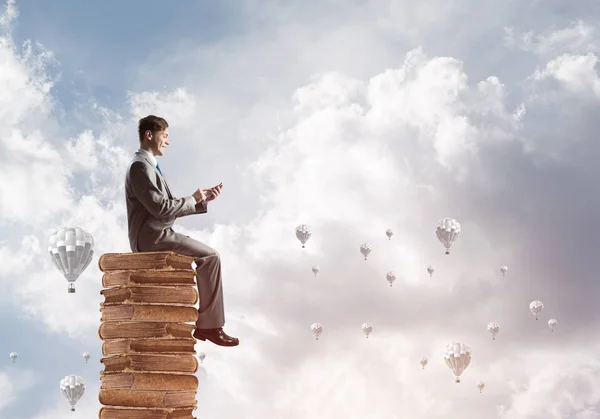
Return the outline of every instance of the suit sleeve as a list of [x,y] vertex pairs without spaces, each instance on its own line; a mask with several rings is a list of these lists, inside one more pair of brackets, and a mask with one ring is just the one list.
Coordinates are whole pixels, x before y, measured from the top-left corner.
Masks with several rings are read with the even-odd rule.
[[195,214],[202,214],[207,212],[208,201],[207,203],[206,201],[204,202],[196,203],[195,206]]
[[130,177],[132,189],[135,196],[154,218],[180,217],[197,213],[197,206],[203,206],[198,205],[192,195],[184,198],[178,198],[170,199],[166,193],[160,189],[156,183],[156,176],[153,171],[150,171],[150,167],[142,162],[134,162],[130,168]]

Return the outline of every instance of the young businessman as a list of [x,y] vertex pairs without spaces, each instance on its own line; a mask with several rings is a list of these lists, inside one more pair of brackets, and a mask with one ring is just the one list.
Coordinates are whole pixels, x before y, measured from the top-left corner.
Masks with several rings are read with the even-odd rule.
[[170,144],[167,121],[160,117],[150,115],[139,120],[138,129],[140,148],[135,154],[126,176],[125,185],[129,238],[132,252],[171,251],[184,255],[195,257],[197,282],[200,304],[194,337],[201,340],[208,340],[220,346],[237,346],[240,340],[229,336],[223,331],[224,319],[224,310],[220,256],[218,252],[205,244],[172,230],[172,226],[177,218],[193,214],[202,214],[207,212],[207,203],[215,199],[221,192],[222,183],[210,189],[197,189],[192,195],[182,198],[173,197],[156,159],[164,154],[166,147]]

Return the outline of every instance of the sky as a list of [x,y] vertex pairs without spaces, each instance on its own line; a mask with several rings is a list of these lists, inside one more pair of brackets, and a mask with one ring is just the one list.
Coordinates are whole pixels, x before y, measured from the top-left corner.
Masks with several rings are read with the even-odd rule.
[[[222,256],[227,333],[240,338],[240,346],[226,349],[202,342],[195,349],[207,353],[199,372],[198,417],[205,419],[438,419],[600,419],[600,352],[597,269],[600,157],[600,78],[598,71],[600,5],[596,1],[496,0],[265,0],[158,2],[9,0],[1,5],[0,32],[0,288],[0,409],[0,419],[92,418],[97,416],[101,345],[98,335],[101,275],[96,262],[101,254],[129,252],[123,187],[126,169],[138,146],[136,121],[152,112],[168,119],[171,144],[159,162],[174,194],[187,197],[197,188],[224,183],[223,191],[205,214],[178,220],[176,229],[216,248]],[[52,264],[46,248],[49,235],[62,226],[79,226],[94,235],[96,256],[76,282],[77,293],[67,294],[67,282]],[[443,358],[445,345],[462,341],[472,348],[472,361],[457,385]],[[58,389],[62,376],[80,374],[88,386],[74,413]],[[435,236],[436,223],[446,216],[460,221],[463,230],[448,256]],[[314,233],[303,250],[293,231],[299,224],[310,224]],[[537,322],[528,307],[531,300],[541,300],[545,307]],[[485,331],[488,322],[499,322],[500,331],[495,340]],[[323,333],[317,342],[309,326],[322,322]],[[358,249],[367,242],[373,249],[366,262]],[[371,322],[374,330],[366,340],[360,325]],[[391,270],[398,276],[391,288],[384,277]],[[551,317],[559,322],[554,333],[546,324]],[[13,364],[8,355],[14,350],[20,356]],[[81,355],[85,350],[92,354],[87,365]],[[475,385],[481,380],[486,386],[481,395]],[[422,356],[430,361],[424,369],[418,364]]]

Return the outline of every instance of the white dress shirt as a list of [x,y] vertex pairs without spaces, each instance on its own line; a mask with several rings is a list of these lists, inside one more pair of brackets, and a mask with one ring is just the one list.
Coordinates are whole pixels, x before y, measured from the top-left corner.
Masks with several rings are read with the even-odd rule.
[[153,164],[156,167],[158,164],[156,157],[146,150],[142,148],[141,148],[137,151],[146,155]]

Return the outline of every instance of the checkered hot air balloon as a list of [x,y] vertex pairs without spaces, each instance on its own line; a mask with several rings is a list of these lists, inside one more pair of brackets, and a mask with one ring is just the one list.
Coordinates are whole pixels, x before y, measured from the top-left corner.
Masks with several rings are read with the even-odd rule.
[[297,239],[301,242],[302,246],[302,248],[305,248],[305,245],[308,240],[311,236],[312,234],[311,227],[307,225],[303,224],[297,227],[295,232],[296,234]]
[[459,222],[453,219],[449,218],[444,218],[439,220],[436,230],[436,235],[439,241],[443,244],[446,249],[446,254],[450,254],[450,248],[461,233],[461,227]]
[[471,360],[471,349],[465,343],[451,343],[446,346],[446,351],[444,356],[446,364],[451,370],[455,377],[455,383],[460,383],[460,376],[470,364]]
[[372,250],[372,247],[367,243],[365,243],[360,246],[360,251],[363,256],[364,256],[364,260],[368,260],[367,259]]
[[322,324],[318,322],[316,322],[311,325],[311,329],[316,338],[317,341],[322,333],[323,329],[323,328]]
[[538,315],[543,311],[544,307],[543,303],[539,300],[535,300],[530,303],[529,308],[531,312],[535,317],[536,320],[538,320]]
[[69,282],[68,293],[75,293],[75,287],[74,283],[80,275],[87,267],[92,259],[94,248],[94,240],[91,234],[78,227],[64,227],[52,234],[49,240],[49,245],[48,250],[54,264],[59,271]]
[[362,324],[362,329],[366,337],[367,339],[371,333],[372,333],[373,327],[371,323],[366,322]]
[[495,322],[492,322],[487,325],[487,332],[491,334],[493,338],[493,340],[495,340],[495,336],[499,333],[499,324]]

